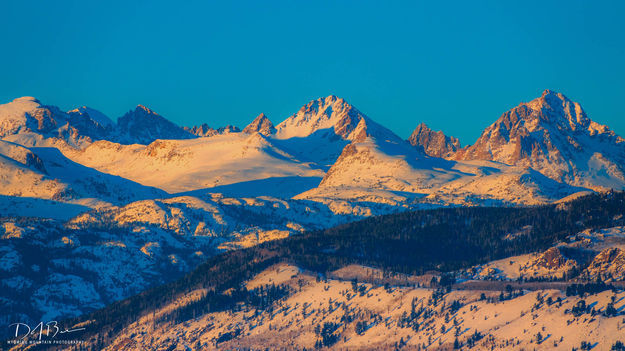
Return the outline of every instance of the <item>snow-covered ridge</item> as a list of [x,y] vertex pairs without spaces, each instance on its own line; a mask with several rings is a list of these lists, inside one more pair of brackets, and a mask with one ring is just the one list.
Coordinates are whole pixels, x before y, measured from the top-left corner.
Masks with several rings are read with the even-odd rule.
[[537,204],[551,202],[584,190],[554,181],[531,169],[487,161],[466,161],[462,162],[450,161],[424,155],[415,150],[407,143],[397,143],[382,142],[369,137],[366,141],[347,145],[335,164],[329,170],[318,187],[301,194],[297,198],[324,202],[339,199],[388,203],[400,206],[412,203],[431,204],[455,204],[468,205],[481,204],[498,205],[521,204]]
[[307,164],[298,162],[294,157],[273,145],[271,141],[260,134],[231,133],[205,138],[200,138],[185,140],[158,140],[148,145],[121,145],[105,141],[96,142],[81,151],[69,148],[63,150],[67,157],[77,162],[104,172],[130,179],[144,185],[153,186],[171,193],[176,193],[222,186],[272,178],[297,177],[322,177],[324,173]]
[[[275,127],[264,114],[260,114],[241,133],[235,128],[212,129],[206,125],[183,129],[141,104],[114,123],[93,109],[84,107],[65,113],[56,108],[42,105],[34,98],[21,98],[0,107],[0,117],[6,126],[4,139],[20,145],[58,148],[67,159],[102,172],[120,176],[141,184],[176,193],[207,189],[235,191],[239,195],[253,188],[252,184],[280,184],[281,190],[269,187],[265,195],[294,197],[324,202],[365,201],[375,203],[396,204],[407,199],[422,199],[439,204],[464,204],[494,201],[490,204],[538,203],[549,202],[587,189],[624,188],[625,180],[622,165],[625,160],[625,142],[610,130],[591,121],[578,103],[572,102],[563,95],[546,90],[541,97],[512,109],[484,132],[476,144],[461,149],[457,139],[431,130],[421,123],[407,142],[365,115],[345,100],[332,95],[309,102],[297,112]],[[491,164],[476,160],[496,161]]]

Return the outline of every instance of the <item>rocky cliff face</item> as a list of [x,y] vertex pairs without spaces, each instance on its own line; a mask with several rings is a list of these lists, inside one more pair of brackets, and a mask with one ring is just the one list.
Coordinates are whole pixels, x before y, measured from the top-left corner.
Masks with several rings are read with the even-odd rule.
[[276,136],[281,139],[296,137],[304,138],[313,135],[320,135],[332,139],[340,139],[352,141],[363,141],[366,137],[370,136],[382,139],[400,139],[396,135],[389,130],[373,121],[343,99],[332,95],[312,101],[305,105],[295,114],[288,118],[277,126],[277,131]]
[[189,127],[183,127],[184,130],[196,136],[201,137],[209,137],[217,135],[232,133],[240,132],[240,130],[237,126],[228,125],[224,127],[220,127],[216,129],[210,127],[205,123],[197,126]]
[[118,119],[117,126],[117,140],[122,143],[130,144],[135,143],[144,144],[148,144],[158,139],[189,139],[195,136],[156,113],[150,109],[142,105],[138,105],[134,111],[130,111]]
[[603,250],[593,259],[583,274],[585,276],[589,279],[596,280],[594,279],[601,278],[602,280],[615,281],[621,281],[625,279],[625,252],[623,249],[616,247],[612,247]]
[[71,144],[76,145],[107,137],[112,130],[111,122],[107,117],[95,110],[85,107],[73,110],[67,113],[55,106],[43,105],[34,97],[21,97],[0,106],[0,137],[4,138],[21,134],[35,133],[44,137],[54,137],[62,139]]
[[520,275],[525,278],[538,278],[553,277],[562,278],[579,268],[579,264],[575,260],[565,257],[558,247],[553,247],[538,255],[535,259],[531,260],[519,268]]
[[461,148],[459,140],[454,137],[447,136],[441,131],[432,131],[426,124],[422,123],[417,126],[407,141],[414,146],[420,151],[428,155],[436,157],[441,157],[445,158],[450,156]]
[[608,128],[589,119],[579,103],[572,101],[560,93],[545,90],[541,97],[520,105],[503,114],[498,120],[484,131],[476,143],[456,152],[450,157],[457,160],[490,160],[518,166],[530,167],[553,179],[573,185],[595,189],[622,188],[625,181],[625,141]]
[[259,114],[250,124],[243,129],[244,133],[252,134],[257,132],[263,135],[268,136],[275,133],[276,130],[273,124],[267,117],[264,113]]

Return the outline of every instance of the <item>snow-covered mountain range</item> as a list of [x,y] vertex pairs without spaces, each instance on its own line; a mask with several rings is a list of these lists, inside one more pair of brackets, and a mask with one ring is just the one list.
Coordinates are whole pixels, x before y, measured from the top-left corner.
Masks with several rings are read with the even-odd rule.
[[[67,112],[53,106],[43,105],[35,98],[25,97],[0,106],[0,133],[4,141],[27,148],[55,148],[63,156],[77,164],[163,190],[170,194],[191,191],[229,186],[233,189],[246,183],[280,179],[319,179],[318,186],[312,186],[312,180],[292,191],[283,191],[286,184],[281,183],[282,193],[264,194],[314,199],[328,201],[354,200],[356,193],[380,203],[401,199],[417,198],[439,204],[432,197],[448,196],[444,203],[466,203],[467,198],[506,203],[525,203],[553,201],[581,190],[622,189],[625,183],[622,163],[625,159],[625,141],[610,129],[589,119],[579,104],[571,101],[562,94],[546,90],[541,97],[510,110],[484,131],[476,143],[462,148],[458,140],[420,124],[406,142],[341,98],[330,96],[309,102],[296,113],[276,126],[262,113],[242,130],[231,126],[212,130],[207,124],[183,129],[141,104],[115,122],[95,110],[84,106]],[[544,197],[518,199],[492,190],[514,178],[520,187],[536,188]]]
[[[12,307],[25,290],[40,297],[53,283],[31,266],[21,267],[28,253],[19,250],[45,251],[46,247],[62,247],[62,254],[74,258],[48,265],[47,273],[74,287],[83,285],[96,292],[94,301],[62,299],[73,316],[183,274],[202,260],[189,259],[188,252],[201,251],[205,256],[221,250],[248,246],[308,230],[321,229],[373,215],[440,206],[483,205],[504,206],[549,203],[590,191],[625,188],[625,141],[608,128],[591,121],[578,103],[572,102],[563,95],[547,90],[541,97],[505,112],[473,145],[462,147],[458,140],[421,124],[406,141],[338,96],[330,96],[312,101],[276,126],[262,113],[243,129],[231,126],[214,129],[205,124],[194,127],[180,127],[142,104],[114,121],[96,110],[83,106],[66,112],[31,97],[22,97],[0,106],[0,237],[0,261],[21,269],[0,271],[0,282],[9,289],[3,303]],[[112,272],[100,269],[113,260],[144,262],[143,272],[119,275],[115,284],[127,284],[132,288],[122,292],[94,283]],[[28,314],[32,319],[50,311],[43,307]],[[42,222],[51,227],[44,233],[36,233]],[[155,281],[149,277],[163,273],[165,278]],[[26,238],[33,238],[29,245],[18,244]],[[78,237],[89,231],[89,241]],[[63,311],[64,306],[56,305],[54,311]],[[83,260],[80,255],[88,255],[90,262]]]

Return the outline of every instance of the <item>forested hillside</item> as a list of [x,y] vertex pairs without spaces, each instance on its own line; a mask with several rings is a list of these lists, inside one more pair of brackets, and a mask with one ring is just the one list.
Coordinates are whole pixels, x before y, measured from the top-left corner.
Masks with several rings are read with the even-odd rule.
[[210,311],[231,309],[240,302],[265,304],[289,292],[284,290],[245,290],[242,283],[273,264],[283,261],[323,274],[350,264],[360,264],[379,268],[388,271],[418,274],[433,270],[446,272],[501,258],[545,249],[568,236],[587,228],[601,228],[623,225],[625,209],[625,192],[609,192],[591,195],[563,204],[522,208],[458,208],[427,210],[376,217],[322,231],[308,233],[262,244],[252,248],[228,252],[211,258],[180,280],[149,290],[90,314],[67,322],[67,327],[86,321],[86,329],[82,335],[72,334],[71,338],[90,339],[97,350],[105,345],[128,324],[196,289],[206,289],[210,292],[198,302],[173,312],[161,321],[186,320]]

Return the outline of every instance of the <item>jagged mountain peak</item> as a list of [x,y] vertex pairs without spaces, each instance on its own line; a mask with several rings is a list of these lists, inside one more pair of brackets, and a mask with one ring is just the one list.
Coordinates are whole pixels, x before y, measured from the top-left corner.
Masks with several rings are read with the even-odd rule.
[[128,112],[117,120],[117,140],[123,143],[130,143],[149,144],[157,139],[187,139],[195,137],[195,136],[147,107],[143,105],[138,105],[135,109]]
[[82,106],[69,111],[68,110],[68,114],[72,115],[73,114],[89,118],[98,124],[103,127],[111,127],[115,124],[110,118],[101,112],[87,106]]
[[542,93],[540,97],[534,99],[532,102],[547,101],[561,101],[574,102],[565,96],[564,94],[554,90],[549,89],[545,89]]
[[586,187],[594,189],[623,188],[625,181],[625,145],[623,140],[607,127],[592,121],[586,114],[580,104],[569,99],[562,94],[546,89],[540,97],[526,103],[522,103],[506,112],[494,123],[485,129],[475,144],[458,151],[451,158],[462,160],[488,160],[533,168],[553,179],[573,185]]
[[414,146],[420,151],[428,155],[436,157],[448,157],[462,147],[459,141],[456,137],[447,136],[441,131],[434,131],[428,127],[425,123],[421,122],[415,129],[407,141]]
[[493,124],[484,131],[480,138],[489,137],[502,138],[509,142],[520,136],[535,134],[542,134],[547,137],[556,133],[563,134],[576,132],[591,135],[603,133],[616,136],[607,126],[600,125],[589,118],[579,103],[571,100],[561,93],[546,89],[541,96],[526,103],[522,103],[506,112]]
[[135,113],[140,113],[142,112],[148,115],[154,115],[159,116],[159,114],[153,111],[153,110],[146,106],[141,104],[138,104],[135,108]]
[[334,95],[330,95],[309,102],[300,108],[298,112],[285,120],[276,127],[276,137],[280,139],[296,138],[304,138],[312,135],[324,137],[333,140],[362,140],[367,137],[373,137],[385,139],[400,140],[393,132],[375,122],[365,115],[344,99]]
[[22,144],[32,146],[47,138],[60,139],[75,147],[83,148],[95,140],[103,140],[131,144],[148,144],[157,139],[187,139],[195,137],[144,105],[138,105],[134,110],[130,110],[115,123],[102,113],[85,105],[65,112],[55,106],[41,104],[39,100],[33,97],[25,96],[14,100],[8,103],[0,105],[0,138],[11,136],[12,140]]
[[238,127],[230,125],[226,125],[226,126],[215,129],[211,127],[205,123],[201,123],[203,124],[191,127],[183,127],[184,130],[196,136],[201,137],[209,137],[223,134],[236,133],[242,131]]
[[[569,130],[574,131],[581,129],[587,129],[590,125],[592,121],[587,116],[580,104],[569,99],[564,94],[547,89],[542,93],[541,97],[535,99],[527,103],[520,104],[517,108],[522,108],[526,107],[532,110],[532,114],[522,116],[531,119],[536,119],[535,123],[550,123],[558,125]],[[528,125],[529,130],[537,126]]]
[[350,139],[350,135],[356,127],[361,119],[366,117],[343,99],[330,94],[330,96],[313,100],[301,107],[297,113],[288,118],[277,126],[277,136],[284,139],[294,137],[306,137],[321,131],[332,129],[334,135],[338,136],[343,139]]
[[325,110],[329,108],[336,110],[350,110],[355,108],[344,99],[334,95],[330,95],[326,97],[321,97],[317,99],[312,100],[305,105],[300,108],[300,111],[308,111],[308,112]]
[[335,103],[351,105],[347,103],[345,99],[337,96],[335,95],[329,95],[325,97],[320,97],[316,99],[309,101],[306,105],[302,106],[301,110],[302,109],[308,109],[315,106],[325,106],[330,105]]
[[6,104],[0,105],[0,137],[12,136],[13,140],[21,144],[32,146],[47,138],[61,139],[73,146],[81,147],[96,139],[102,139],[108,137],[108,133],[112,131],[113,123],[109,118],[97,111],[84,106],[80,108],[65,112],[55,106],[42,104],[39,100],[33,97],[25,96],[14,100]]
[[550,89],[546,89],[542,92],[541,97],[543,99],[548,97],[557,98],[563,100],[569,100],[561,93]]
[[135,110],[130,110],[125,114],[118,119],[118,125],[124,125],[129,122],[133,120],[139,120],[143,119],[147,117],[150,118],[161,119],[166,120],[166,119],[154,111],[144,105],[139,104],[133,109]]
[[199,137],[208,137],[217,134],[217,131],[209,126],[208,124],[204,123],[200,124],[202,125],[198,125],[190,127],[183,127],[184,130],[190,133]]
[[264,113],[261,113],[247,126],[243,130],[244,134],[245,133],[251,134],[257,132],[266,136],[275,133],[276,130],[273,124]]

